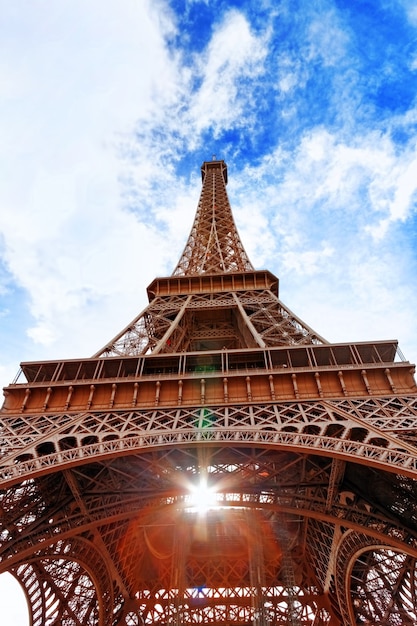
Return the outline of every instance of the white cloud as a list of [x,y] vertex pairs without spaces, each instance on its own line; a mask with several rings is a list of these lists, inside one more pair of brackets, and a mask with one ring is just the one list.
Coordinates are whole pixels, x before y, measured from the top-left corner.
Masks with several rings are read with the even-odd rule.
[[[250,82],[258,76],[263,70],[262,62],[266,55],[267,33],[259,38],[252,34],[249,24],[243,15],[237,11],[231,10],[224,18],[215,31],[207,49],[201,56],[198,62],[201,75],[201,85],[194,96],[190,106],[190,116],[193,122],[192,132],[200,132],[209,126],[225,129],[238,120],[243,111],[244,98],[242,98],[241,90],[250,92],[251,87]],[[248,80],[248,85],[241,82]]]
[[417,188],[417,158],[414,146],[405,149],[398,154],[389,136],[370,131],[359,137],[340,137],[323,129],[315,129],[304,136],[297,150],[296,159],[291,170],[285,172],[285,177],[280,186],[280,197],[290,199],[291,195],[296,205],[302,198],[308,208],[319,202],[333,210],[342,210],[346,213],[353,211],[360,212],[361,217],[358,222],[375,236],[381,237],[385,234],[390,224],[399,220],[404,221],[414,211],[414,195]]
[[334,254],[334,250],[330,245],[322,244],[320,249],[316,250],[302,250],[293,249],[283,253],[282,257],[284,270],[290,271],[294,271],[306,277],[310,277],[320,271],[324,271],[322,265],[326,265]]
[[[308,60],[311,61],[318,58],[322,60],[324,67],[330,67],[335,66],[345,59],[346,55],[346,50],[349,43],[349,37],[347,29],[341,22],[337,11],[331,9],[324,12],[321,9],[318,15],[313,17],[307,31],[308,53]],[[314,5],[313,10],[317,10]]]
[[412,25],[417,27],[417,7],[414,0],[397,0],[395,4],[399,3],[404,9],[408,19]]
[[[4,243],[4,258],[13,277],[28,292],[34,323],[27,333],[35,342],[56,347],[65,343],[65,334],[74,324],[74,315],[84,318],[87,310],[112,319],[115,309],[136,291],[131,281],[139,274],[151,278],[149,259],[157,255],[161,237],[151,227],[139,224],[123,207],[119,178],[123,164],[117,157],[116,144],[124,133],[131,132],[138,119],[153,120],[156,111],[176,99],[177,74],[164,40],[174,29],[167,11],[158,11],[158,6],[126,0],[116,6],[109,3],[62,2],[57,5],[47,4],[16,12],[11,4],[3,16],[5,53],[0,71],[0,86],[4,89],[0,131],[3,141],[0,150],[0,230]],[[70,342],[74,350],[91,352],[96,332],[77,323],[77,337]],[[164,262],[160,257],[152,265],[155,270]]]
[[408,216],[417,188],[417,154],[415,151],[411,159],[405,160],[402,168],[398,168],[398,177],[396,183],[395,195],[390,207],[390,215],[392,220],[403,220]]

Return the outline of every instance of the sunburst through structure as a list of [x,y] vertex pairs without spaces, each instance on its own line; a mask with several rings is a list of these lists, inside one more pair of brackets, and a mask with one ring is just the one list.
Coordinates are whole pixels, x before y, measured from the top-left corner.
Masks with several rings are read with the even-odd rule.
[[417,495],[417,390],[411,365],[402,356],[395,341],[330,344],[279,300],[278,279],[267,270],[254,270],[243,247],[234,222],[226,190],[227,168],[223,160],[212,160],[202,164],[202,192],[189,238],[172,276],[155,279],[148,288],[149,304],[135,319],[92,358],[22,363],[20,376],[6,388],[1,416],[0,571],[9,571],[20,581],[29,602],[32,626],[155,626],[209,624],[216,626],[352,626],[360,624],[395,626],[416,623]]

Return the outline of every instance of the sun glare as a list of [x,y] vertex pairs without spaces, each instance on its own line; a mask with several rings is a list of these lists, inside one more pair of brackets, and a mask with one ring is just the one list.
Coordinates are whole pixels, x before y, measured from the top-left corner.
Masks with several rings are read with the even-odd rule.
[[190,492],[186,500],[188,510],[202,514],[206,513],[210,509],[219,507],[216,490],[212,487],[209,487],[206,480],[201,479],[199,483],[190,487]]

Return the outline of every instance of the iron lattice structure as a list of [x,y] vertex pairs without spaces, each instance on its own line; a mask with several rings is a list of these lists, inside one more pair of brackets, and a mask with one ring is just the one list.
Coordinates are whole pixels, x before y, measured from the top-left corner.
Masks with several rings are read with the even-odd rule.
[[[10,571],[23,585],[30,609],[32,626],[103,626],[130,625],[297,626],[409,625],[416,623],[417,533],[417,394],[413,367],[401,356],[396,341],[329,344],[278,300],[278,279],[267,271],[254,271],[238,235],[226,193],[227,169],[223,160],[203,163],[203,186],[195,220],[181,259],[171,277],[155,279],[148,289],[149,305],[134,321],[91,359],[22,363],[20,377],[5,389],[5,401],[1,413],[0,571]],[[202,511],[195,496],[198,484],[206,487]]]

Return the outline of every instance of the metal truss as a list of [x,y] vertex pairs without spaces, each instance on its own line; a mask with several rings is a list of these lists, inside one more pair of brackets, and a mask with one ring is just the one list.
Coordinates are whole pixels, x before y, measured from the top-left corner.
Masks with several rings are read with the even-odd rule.
[[[271,619],[278,624],[311,624],[314,614],[321,624],[328,624],[332,613],[323,593],[317,564],[322,560],[323,576],[330,566],[322,544],[343,528],[358,533],[365,527],[374,545],[389,546],[392,551],[416,555],[417,544],[416,531],[404,530],[398,518],[381,512],[380,505],[360,496],[351,475],[338,486],[337,495],[329,510],[328,494],[334,480],[333,461],[319,456],[253,447],[172,448],[83,465],[72,470],[72,480],[63,472],[25,481],[3,495],[2,509],[8,511],[6,522],[10,535],[3,538],[2,562],[16,573],[31,592],[31,602],[42,613],[51,601],[58,624],[67,608],[64,599],[76,594],[70,604],[76,606],[91,588],[92,571],[96,588],[107,592],[93,597],[121,598],[119,607],[130,606],[130,620],[141,618],[146,623],[164,623],[173,614],[185,624],[204,619],[212,623],[226,623],[231,616],[241,624],[254,617],[253,599],[261,594],[266,623]],[[218,513],[215,509],[203,523],[193,511],[186,485],[199,478],[204,466],[212,486],[216,486]],[[112,623],[107,610],[102,622],[95,622],[98,610],[92,599],[84,620],[63,623]],[[112,589],[109,563],[117,563],[118,574],[123,583]],[[66,584],[75,570],[88,589]],[[49,582],[43,599],[33,581],[38,577]],[[182,586],[171,582],[173,565],[185,577]],[[137,602],[135,611],[126,599],[133,596]],[[416,494],[414,481],[402,479]],[[78,565],[65,560],[77,553]],[[254,575],[259,571],[263,575],[256,586]],[[97,545],[96,534],[102,539]],[[74,482],[78,495],[74,496]],[[286,560],[281,555],[285,548]],[[26,565],[17,565],[23,559]]]
[[389,545],[375,543],[364,533],[348,532],[340,543],[337,557],[340,564],[338,575],[341,587],[346,587],[346,581],[350,580],[350,587],[349,592],[352,597],[352,602],[344,605],[340,604],[341,614],[346,623],[352,623],[369,624],[393,626],[400,625],[411,626],[416,623],[417,601],[416,589],[417,591],[416,579],[417,573],[415,557],[395,550]]
[[186,275],[206,273],[219,273],[254,270],[245,251],[236,228],[226,190],[227,176],[227,167],[223,160],[204,163],[202,169],[203,186],[195,218],[186,246],[174,271],[174,275]]
[[247,291],[219,294],[190,295],[158,297],[149,304],[144,311],[94,356],[132,356],[150,353],[172,353],[205,349],[201,345],[232,348],[265,347],[327,343],[324,339],[303,322],[293,313],[270,291]]
[[[203,163],[203,187],[193,227],[173,276],[155,279],[148,288],[149,303],[145,310],[91,359],[22,364],[23,382],[17,380],[5,390],[6,398],[0,414],[0,572],[9,571],[22,583],[31,611],[31,626],[250,626],[400,626],[417,622],[417,389],[410,364],[398,358],[397,342],[330,344],[279,301],[278,279],[266,271],[254,271],[237,233],[226,192],[227,169],[223,160]],[[203,508],[195,496],[204,487]]]
[[[271,290],[247,290],[239,292],[235,290],[231,292],[219,293],[212,289],[210,293],[200,294],[162,295],[151,301],[147,308],[101,350],[95,356],[137,355],[152,352],[174,352],[206,349],[203,340],[212,340],[213,336],[222,340],[227,348],[242,347],[289,345],[327,342],[285,306]],[[202,168],[203,185],[194,223],[184,250],[172,276],[214,275],[241,272],[246,273],[254,270],[244,249],[235,225],[226,189],[227,167],[223,161],[205,162]]]
[[[57,550],[50,559],[44,558],[37,559],[32,563],[27,563],[16,568],[13,574],[21,583],[26,592],[31,611],[32,622],[33,626],[43,626],[47,624],[71,624],[75,626],[94,625],[100,622],[99,612],[100,606],[97,592],[100,587],[97,583],[97,578],[92,578],[87,569],[81,565],[80,561],[74,561],[61,558]],[[69,550],[71,544],[67,543],[65,548]]]
[[[392,468],[412,476],[416,475],[417,467],[416,447],[408,435],[417,428],[417,397],[395,398],[390,397],[357,401],[343,399],[338,401],[294,402],[226,406],[178,407],[171,409],[134,410],[121,412],[108,411],[71,414],[22,416],[4,415],[1,420],[3,453],[0,479],[5,485],[52,469],[58,464],[62,467],[93,458],[116,455],[126,450],[135,451],[164,446],[185,445],[203,442],[230,444],[237,442],[309,450],[347,460],[354,458],[365,460],[371,465]],[[390,413],[390,419],[384,421],[380,416]]]

